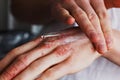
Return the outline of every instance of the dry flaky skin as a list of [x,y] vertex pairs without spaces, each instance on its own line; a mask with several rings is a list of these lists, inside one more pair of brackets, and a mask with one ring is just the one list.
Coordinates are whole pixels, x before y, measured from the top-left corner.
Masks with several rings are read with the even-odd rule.
[[[16,49],[18,50],[22,50],[21,46],[20,48],[16,48],[15,50],[12,50],[12,52],[10,52],[8,55],[11,55],[9,57],[11,57],[11,59],[10,58],[8,58],[8,56],[5,57],[0,63],[1,64],[7,61],[5,61],[6,60],[6,57],[8,58],[7,60],[10,59],[10,61],[13,61],[9,66],[9,67],[4,70],[3,73],[0,75],[0,80],[11,80],[11,79],[14,79],[15,76],[17,76],[21,71],[23,71],[26,67],[28,67],[27,69],[29,69],[29,67],[28,66],[34,66],[32,68],[33,70],[32,73],[35,73],[34,78],[32,74],[31,78],[29,77],[29,80],[31,80],[34,79],[35,77],[38,76],[40,73],[42,73],[43,71],[41,71],[41,68],[38,68],[42,64],[43,65],[43,63],[45,64],[46,61],[45,60],[44,58],[50,55],[50,56],[53,55],[57,57],[52,57],[52,58],[57,58],[53,60],[51,58],[49,63],[50,65],[49,64],[47,68],[48,68],[53,65],[61,62],[61,61],[63,61],[68,58],[68,56],[70,56],[71,55],[71,53],[73,54],[74,53],[74,54],[79,52],[81,52],[79,48],[81,48],[82,44],[84,44],[84,42],[86,43],[86,42],[89,42],[89,40],[87,39],[87,37],[85,36],[85,34],[82,33],[78,28],[71,28],[71,29],[68,29],[60,32],[62,32],[56,33],[60,35],[52,34],[52,35],[50,35],[48,34],[48,35],[44,35],[44,37],[40,37],[43,38],[42,41],[40,40],[40,42],[39,43],[37,41],[38,45],[36,45],[36,47],[33,48],[31,50],[26,51],[20,54],[18,53],[19,51],[17,51],[17,53],[13,51],[16,51]],[[3,65],[4,67],[2,67],[0,66],[2,71],[5,67],[8,66],[8,64],[11,62],[7,63],[7,65],[5,64],[5,65]],[[34,68],[33,68],[35,66],[37,68],[39,69],[36,71],[36,68],[34,72]],[[24,79],[21,80],[28,80],[28,77],[27,78],[25,76]],[[25,72],[21,73],[21,75],[25,74],[27,76],[27,74]],[[13,54],[17,55],[16,57],[12,57]],[[41,63],[41,64],[38,65],[38,62]],[[52,64],[50,64],[51,62],[53,62]],[[17,80],[17,78],[15,78],[15,80]],[[38,62],[36,61],[38,59]],[[40,62],[43,61],[43,63]],[[42,70],[44,70],[43,67]],[[20,76],[17,77],[19,78]],[[80,43],[80,45],[78,43]],[[43,57],[44,55],[45,57]],[[55,60],[56,62],[54,62]],[[27,71],[26,69],[25,71]],[[31,43],[31,42],[28,42]],[[74,50],[77,49],[77,50]],[[34,65],[31,65],[34,64]],[[46,68],[45,68],[46,71]],[[38,71],[41,71],[41,72]],[[29,45],[27,44],[27,45]],[[92,49],[94,51],[93,49]],[[54,54],[54,53],[56,53]],[[46,64],[48,63],[48,62]],[[55,36],[54,35],[55,35]],[[90,46],[91,47],[91,46]],[[90,48],[91,49],[91,48]],[[35,61],[35,62],[34,61]],[[31,68],[30,69],[31,69]],[[40,69],[40,70],[39,70]],[[37,73],[37,74],[36,74]],[[32,78],[33,77],[33,78]]]
[[[87,67],[97,58],[101,55],[96,51],[91,43],[84,33],[79,30],[79,28],[71,28],[61,32],[47,36],[48,35],[44,35],[44,37],[41,37],[26,44],[14,49],[10,52],[8,54],[4,59],[0,61],[0,70],[1,74],[0,75],[0,80],[35,80],[37,77],[37,80],[54,80],[58,79],[63,76],[69,74],[77,72]],[[119,41],[120,37],[118,34],[120,34],[120,32],[116,31],[113,30],[115,35],[115,45],[113,49],[108,53],[110,54],[103,55],[106,57],[119,64],[120,62],[119,57],[115,58],[115,56],[120,56],[118,46],[120,43]],[[58,34],[60,35],[55,35]]]

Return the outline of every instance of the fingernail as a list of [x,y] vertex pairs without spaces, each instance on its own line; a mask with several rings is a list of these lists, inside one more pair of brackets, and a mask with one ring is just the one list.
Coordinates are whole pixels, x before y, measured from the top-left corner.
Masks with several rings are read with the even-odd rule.
[[73,18],[68,18],[67,20],[67,24],[72,25],[75,21],[75,19]]
[[98,47],[98,51],[102,54],[106,53],[107,51],[106,47],[102,44],[99,44]]

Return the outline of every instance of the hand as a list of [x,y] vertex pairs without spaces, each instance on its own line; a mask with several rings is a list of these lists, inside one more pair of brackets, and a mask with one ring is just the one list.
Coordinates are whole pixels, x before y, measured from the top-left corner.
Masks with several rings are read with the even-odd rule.
[[5,58],[0,61],[0,70],[1,74],[0,76],[0,80],[37,80],[46,80],[46,79],[50,80],[54,80],[59,78],[67,74],[69,74],[77,72],[85,68],[91,64],[96,58],[100,56],[94,48],[87,37],[77,28],[73,28],[60,32],[59,34],[53,35],[47,35],[32,41],[26,44],[14,49],[10,52],[8,54]]
[[[82,30],[89,38],[94,45],[98,52],[103,53],[104,53],[111,49],[112,47],[113,42],[112,31],[109,17],[108,16],[107,11],[104,4],[104,0],[56,0],[52,0],[52,12],[53,16],[59,20],[60,20],[68,24],[72,24],[76,21]],[[108,1],[105,0],[107,3]]]

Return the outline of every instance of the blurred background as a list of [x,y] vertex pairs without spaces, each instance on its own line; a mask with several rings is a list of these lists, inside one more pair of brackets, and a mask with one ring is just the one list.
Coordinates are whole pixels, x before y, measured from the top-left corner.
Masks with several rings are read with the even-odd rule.
[[10,8],[10,4],[11,4],[10,0],[0,0],[0,58],[1,58],[9,51],[15,47],[16,47],[30,40],[34,37],[34,33],[31,32],[31,29],[32,25],[27,24],[20,22],[16,20],[15,19],[11,13],[10,10],[11,10]]
[[10,30],[16,30],[14,29],[19,30],[24,30],[22,29],[26,30],[30,29],[27,27],[32,26],[24,23],[21,23],[15,20],[10,11],[11,10],[10,7],[11,1],[9,0],[0,0],[0,31],[1,31],[5,30],[3,31]]
[[[1,58],[12,49],[29,41],[39,35],[41,35],[45,33],[56,31],[58,31],[67,27],[68,27],[67,25],[60,23],[54,22],[56,23],[46,24],[47,25],[39,24],[40,25],[32,24],[33,25],[25,23],[24,23],[17,20],[15,18],[11,13],[10,4],[11,6],[11,1],[9,0],[0,0],[0,58]],[[57,28],[58,27],[60,28]]]

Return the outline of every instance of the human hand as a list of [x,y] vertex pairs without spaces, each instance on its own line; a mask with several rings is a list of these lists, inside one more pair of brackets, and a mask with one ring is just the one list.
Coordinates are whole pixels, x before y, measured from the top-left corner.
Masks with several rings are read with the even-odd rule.
[[59,78],[67,74],[74,73],[80,71],[80,70],[85,68],[91,64],[96,58],[100,56],[97,52],[93,47],[89,40],[78,28],[72,28],[74,29],[69,29],[62,32],[58,34],[54,35],[48,35],[41,38],[39,38],[28,43],[17,48],[16,48],[10,52],[8,54],[5,58],[0,61],[0,70],[1,74],[0,76],[0,80],[37,80],[45,80],[45,78],[48,78],[48,80],[54,80]]
[[[104,0],[58,0],[52,0],[52,13],[55,18],[62,21],[63,22],[67,23],[68,24],[72,24],[76,21],[84,33],[88,36],[90,40],[94,45],[97,51],[101,53],[105,53],[106,52],[112,48],[113,41],[112,32],[109,16],[108,17],[107,11],[105,7],[104,2]],[[105,3],[109,1],[107,1],[105,0],[106,1]]]

